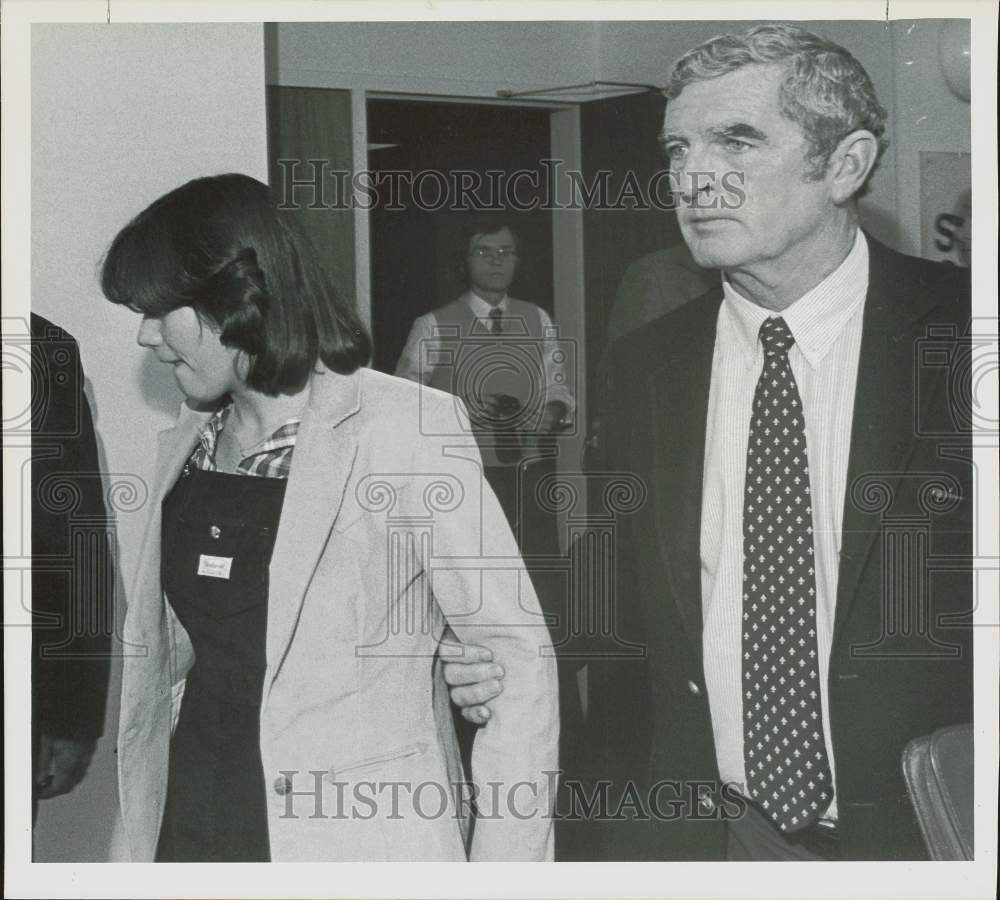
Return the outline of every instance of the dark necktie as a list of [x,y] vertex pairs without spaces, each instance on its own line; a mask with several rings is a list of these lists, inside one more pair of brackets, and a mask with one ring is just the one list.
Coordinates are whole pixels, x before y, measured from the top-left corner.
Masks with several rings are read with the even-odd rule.
[[494,307],[489,311],[490,329],[491,334],[502,334],[502,323],[501,325],[502,313],[498,307]]
[[824,737],[816,630],[816,597],[810,485],[804,421],[800,396],[787,356],[794,339],[782,317],[766,319],[759,330],[765,359],[755,391],[748,444],[743,525],[743,701],[744,753],[749,793],[784,833],[808,827],[825,811],[834,794]]

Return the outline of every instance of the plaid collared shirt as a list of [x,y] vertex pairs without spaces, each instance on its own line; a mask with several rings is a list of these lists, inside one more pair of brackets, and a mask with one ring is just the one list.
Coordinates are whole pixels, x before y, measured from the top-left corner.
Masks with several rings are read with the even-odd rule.
[[[250,453],[239,464],[235,473],[252,476],[285,479],[289,476],[293,452],[301,419],[296,418],[290,420],[275,430],[269,438],[252,448]],[[220,409],[208,422],[200,435],[198,444],[187,461],[189,465],[205,471],[216,471],[215,452],[218,439],[232,408],[230,404]]]

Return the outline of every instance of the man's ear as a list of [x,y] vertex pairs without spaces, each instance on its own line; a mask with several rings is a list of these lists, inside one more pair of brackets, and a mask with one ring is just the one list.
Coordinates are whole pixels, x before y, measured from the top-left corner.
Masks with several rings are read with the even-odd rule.
[[861,189],[874,166],[878,155],[878,141],[871,131],[860,129],[850,133],[841,140],[831,155],[827,169],[827,178],[830,184],[832,197],[835,203],[840,204],[847,202]]

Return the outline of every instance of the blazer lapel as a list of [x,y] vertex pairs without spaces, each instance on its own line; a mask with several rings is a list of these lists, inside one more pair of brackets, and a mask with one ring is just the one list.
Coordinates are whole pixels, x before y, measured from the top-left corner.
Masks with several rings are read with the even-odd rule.
[[269,674],[268,689],[279,671],[294,633],[306,592],[339,511],[357,452],[357,440],[343,423],[361,407],[361,369],[348,376],[324,370],[313,375],[310,400],[298,432],[276,540],[269,569],[269,602],[266,656]]
[[648,386],[654,433],[653,490],[659,543],[673,594],[686,630],[701,655],[702,610],[700,580],[700,529],[707,415],[718,311],[722,300],[721,287],[692,302],[692,320],[687,328],[678,328],[675,345],[665,349],[666,363],[649,376]]
[[[169,673],[168,636],[164,621],[167,610],[161,587],[161,507],[163,499],[175,483],[205,421],[211,416],[211,412],[197,412],[184,405],[177,424],[159,434],[159,446],[152,482],[155,487],[148,500],[149,515],[133,588],[129,597],[123,637],[127,644],[146,649],[140,657],[126,656],[121,713],[125,731],[136,721],[156,715],[157,706],[149,700],[148,692],[160,690],[156,679],[149,676],[149,665],[159,666],[159,675],[166,677]],[[141,676],[131,677],[130,673],[137,660],[143,671]]]
[[155,501],[161,501],[171,489],[192,451],[205,424],[216,410],[200,411],[184,405],[177,422],[174,426],[160,433],[160,441],[156,464],[155,476],[157,487]]
[[838,634],[855,601],[859,580],[880,533],[881,507],[873,510],[872,497],[892,497],[916,444],[918,417],[933,391],[922,391],[919,399],[916,394],[916,349],[925,329],[921,319],[941,299],[927,296],[927,290],[909,274],[906,260],[868,236],[870,254],[869,281],[864,316],[842,523],[842,541],[834,635]]

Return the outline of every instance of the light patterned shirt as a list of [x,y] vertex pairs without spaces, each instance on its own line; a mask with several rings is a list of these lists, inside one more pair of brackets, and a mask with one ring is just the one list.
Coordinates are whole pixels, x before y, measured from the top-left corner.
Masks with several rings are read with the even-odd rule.
[[[247,456],[241,460],[235,474],[284,479],[288,477],[300,422],[300,418],[292,418],[274,431],[270,437],[251,448]],[[206,471],[217,471],[215,453],[218,440],[232,409],[232,403],[223,407],[209,420],[199,436],[199,442],[188,459],[188,465]]]

